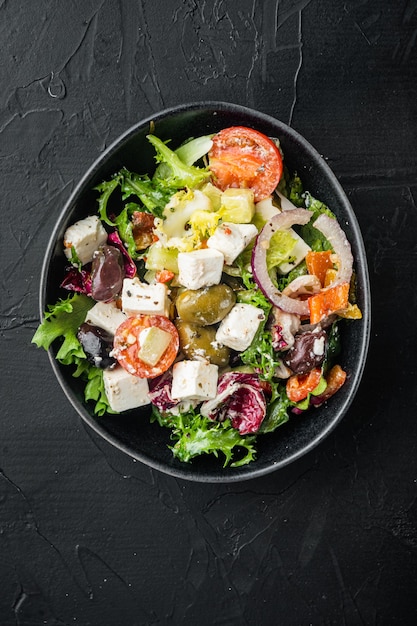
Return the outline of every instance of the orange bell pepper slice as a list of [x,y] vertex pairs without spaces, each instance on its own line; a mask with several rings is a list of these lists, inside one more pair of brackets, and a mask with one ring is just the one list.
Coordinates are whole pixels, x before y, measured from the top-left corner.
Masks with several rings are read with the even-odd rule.
[[162,283],[166,283],[173,279],[175,275],[174,272],[167,270],[163,269],[165,270],[161,270],[157,271],[155,277],[157,282]]
[[336,278],[337,274],[337,270],[336,270],[332,268],[326,271],[323,287],[329,287],[333,283]]
[[339,316],[346,319],[362,319],[362,313],[357,304],[353,304],[349,303],[348,304],[347,308],[340,311],[338,313]]
[[321,367],[314,367],[312,370],[305,374],[295,374],[289,377],[286,384],[286,392],[290,401],[299,402],[303,400],[316,388],[320,381],[322,373]]
[[317,401],[320,401],[320,404],[326,401],[332,396],[342,387],[346,380],[347,376],[346,372],[342,369],[340,365],[334,365],[327,374],[326,378],[327,386],[324,392],[315,398],[315,404],[317,407]]
[[333,269],[332,252],[329,250],[325,251],[309,251],[305,257],[308,273],[314,275],[319,279],[322,286],[324,286],[325,282],[326,274],[329,269]]
[[308,303],[310,312],[310,320],[311,324],[315,324],[321,321],[322,319],[331,314],[348,307],[349,289],[350,287],[349,282],[344,282],[315,294],[308,299]]

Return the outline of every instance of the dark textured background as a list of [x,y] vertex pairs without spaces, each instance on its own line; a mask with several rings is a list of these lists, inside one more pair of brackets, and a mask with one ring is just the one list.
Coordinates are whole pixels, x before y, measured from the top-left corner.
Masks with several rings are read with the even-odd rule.
[[[417,619],[417,428],[416,411],[417,207],[417,0],[224,0],[200,2],[189,0],[0,0],[0,184],[1,349],[0,488],[0,626],[63,625],[122,626],[156,624],[233,626],[415,624]],[[370,351],[361,389],[343,422],[314,452],[285,469],[261,479],[227,486],[185,483],[146,468],[100,440],[83,425],[56,382],[46,354],[29,343],[38,323],[38,286],[43,254],[54,223],[75,184],[102,150],[133,123],[161,108],[203,98],[241,103],[277,117],[299,131],[324,155],[347,191],[364,234],[373,293],[373,322]]]

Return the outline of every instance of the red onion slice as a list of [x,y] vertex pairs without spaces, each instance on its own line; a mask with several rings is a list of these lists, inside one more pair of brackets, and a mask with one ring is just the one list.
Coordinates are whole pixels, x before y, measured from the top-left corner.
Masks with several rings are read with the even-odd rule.
[[332,218],[325,214],[321,214],[312,225],[323,234],[329,242],[338,258],[339,265],[336,276],[329,288],[341,283],[350,282],[352,274],[353,261],[353,257],[350,244],[343,230],[336,219]]
[[284,311],[302,316],[309,316],[309,311],[308,302],[289,297],[284,295],[276,288],[271,279],[267,270],[266,255],[271,236],[278,230],[288,229],[295,224],[306,225],[312,217],[312,212],[301,208],[297,208],[292,210],[284,211],[273,216],[265,225],[258,236],[252,254],[251,264],[254,279],[261,290],[271,303]]

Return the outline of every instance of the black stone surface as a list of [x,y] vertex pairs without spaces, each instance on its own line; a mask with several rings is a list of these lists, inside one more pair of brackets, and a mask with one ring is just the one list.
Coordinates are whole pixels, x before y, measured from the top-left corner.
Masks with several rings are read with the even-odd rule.
[[[0,181],[1,353],[2,357],[0,439],[0,626],[203,624],[221,625],[414,624],[417,618],[417,422],[416,418],[417,148],[417,4],[412,0],[340,0],[191,1],[39,0],[35,2],[0,0]],[[189,483],[151,470],[110,446],[84,425],[60,389],[45,353],[29,343],[38,323],[39,279],[45,248],[62,207],[87,168],[113,140],[133,124],[159,109],[195,100],[224,100],[252,107],[288,123],[322,153],[346,190],[360,224],[368,254],[373,299],[372,342],[361,388],[342,423],[315,451],[280,471],[252,481],[230,485]]]

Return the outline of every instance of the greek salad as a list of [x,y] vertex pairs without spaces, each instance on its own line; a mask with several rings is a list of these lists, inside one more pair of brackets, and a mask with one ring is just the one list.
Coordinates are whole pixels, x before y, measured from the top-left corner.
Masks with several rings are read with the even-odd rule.
[[344,385],[347,375],[339,361],[341,320],[362,318],[355,297],[353,259],[350,245],[331,208],[312,196],[295,172],[289,172],[278,140],[249,127],[233,126],[212,134],[191,139],[175,149],[152,133],[146,137],[155,150],[155,172],[142,175],[124,168],[97,186],[97,207],[66,229],[62,245],[67,267],[60,281],[63,296],[49,307],[32,340],[39,347],[58,346],[55,358],[85,382],[85,400],[99,417],[107,413],[126,413],[148,406],[149,411],[137,411],[138,421],[149,413],[152,421],[172,430],[170,448],[177,459],[186,463],[203,454],[219,455],[224,466],[241,466],[256,459],[256,440],[305,412],[326,402]]

